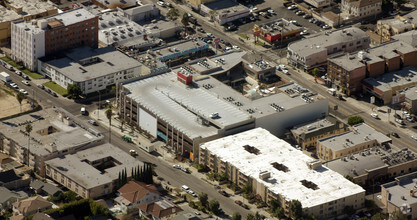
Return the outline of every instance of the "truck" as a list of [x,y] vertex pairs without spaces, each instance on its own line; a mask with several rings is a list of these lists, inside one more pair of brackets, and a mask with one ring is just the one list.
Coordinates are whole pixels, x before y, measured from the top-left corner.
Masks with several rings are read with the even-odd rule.
[[0,79],[4,82],[6,83],[11,81],[10,75],[9,74],[5,72],[1,72],[0,75]]

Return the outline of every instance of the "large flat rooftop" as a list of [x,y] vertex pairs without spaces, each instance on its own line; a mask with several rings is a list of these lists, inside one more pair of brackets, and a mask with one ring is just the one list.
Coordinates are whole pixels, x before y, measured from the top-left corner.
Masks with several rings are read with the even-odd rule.
[[291,131],[295,134],[299,135],[302,134],[308,134],[316,132],[320,130],[322,130],[335,126],[337,119],[330,116],[327,117],[323,119],[320,119],[302,124],[295,126]]
[[[129,176],[131,169],[139,166],[143,166],[143,162],[137,160],[119,148],[107,143],[107,144],[100,145],[95,147],[80,151],[75,154],[67,155],[46,161],[45,163],[55,168],[60,170],[61,173],[69,178],[74,182],[88,189],[98,186],[111,183],[112,181],[117,180],[119,173],[126,168],[128,176]],[[106,159],[109,161],[113,161],[114,166],[107,168],[102,171],[91,165],[95,161]]]
[[[417,202],[417,198],[415,195],[416,188],[417,182],[417,172],[416,172],[395,178],[395,181],[381,185],[381,187],[386,189],[389,194],[390,194],[387,201],[397,207],[402,207],[405,205],[410,205],[412,208]],[[410,191],[414,191],[413,195],[411,195]]]
[[88,47],[75,48],[66,53],[64,57],[47,61],[45,62],[56,70],[75,82],[81,82],[108,75],[128,69],[137,68],[141,66],[140,62],[109,46],[109,47],[95,49]]
[[[265,185],[271,192],[281,195],[286,201],[295,200],[299,200],[304,208],[308,208],[350,196],[360,194],[364,194],[365,190],[358,185],[351,182],[339,174],[326,167],[322,166],[311,170],[307,164],[315,162],[309,157],[302,152],[293,148],[290,144],[276,137],[267,131],[261,128],[257,128],[234,135],[229,136],[202,144],[201,148],[209,151],[218,157],[223,161],[228,163],[235,167],[243,174],[252,178]],[[250,153],[243,147],[248,145],[259,150],[259,154]],[[311,182],[318,187],[314,190],[303,185],[303,180]],[[278,163],[288,168],[287,172],[274,168],[273,163]],[[270,177],[266,179],[260,179],[260,172],[270,172]]]
[[265,33],[267,33],[271,35],[284,34],[288,32],[291,32],[296,30],[300,30],[300,27],[297,26],[282,18],[281,18],[274,20],[261,25],[260,26],[264,32]]
[[317,141],[327,148],[334,150],[332,151],[337,151],[355,146],[359,144],[364,143],[375,140],[379,143],[386,143],[391,141],[391,139],[383,134],[377,131],[365,123],[360,123],[362,124],[355,125],[352,131],[351,131],[319,140]]
[[[40,156],[45,156],[50,154],[55,151],[62,151],[69,148],[82,145],[103,139],[103,136],[97,136],[89,129],[88,125],[84,124],[64,110],[60,109],[49,108],[37,112],[11,119],[0,122],[0,132],[8,138],[10,138],[20,146],[24,148],[28,148],[28,137],[25,132],[25,126],[28,121],[31,122],[33,129],[31,133],[30,149],[31,153]],[[61,112],[63,112],[64,117],[70,117],[71,122],[72,121],[76,123],[73,125],[68,125],[60,116]],[[41,133],[38,131],[47,129],[49,134]],[[53,150],[52,144],[55,148]]]
[[384,75],[373,78],[368,78],[364,79],[365,83],[374,87],[383,92],[387,92],[391,91],[396,88],[401,88],[405,86],[410,85],[411,86],[416,84],[417,82],[417,68],[416,68],[412,66],[409,66],[397,71],[393,71],[385,74]]
[[231,0],[219,0],[215,1],[204,3],[205,6],[212,10],[217,11],[217,13],[221,14],[226,13],[233,13],[238,11],[242,11],[246,10],[249,11],[249,9],[247,7],[236,2]]

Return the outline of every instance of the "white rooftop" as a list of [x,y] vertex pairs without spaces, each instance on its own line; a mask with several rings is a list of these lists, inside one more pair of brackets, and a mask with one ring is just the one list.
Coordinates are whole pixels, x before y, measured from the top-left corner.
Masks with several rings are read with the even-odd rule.
[[[206,149],[226,162],[236,167],[241,173],[254,179],[268,187],[269,190],[284,197],[286,201],[295,200],[299,200],[304,208],[314,207],[319,205],[349,196],[366,192],[363,188],[351,182],[336,172],[322,166],[315,169],[310,169],[306,164],[315,161],[300,151],[295,149],[288,143],[276,137],[264,129],[258,128],[251,130],[205,143],[201,145],[201,149]],[[243,148],[246,144],[257,148],[260,152],[258,155],[250,153]],[[314,190],[306,187],[300,182],[304,180],[310,181],[317,185],[318,189]],[[280,171],[271,165],[276,162],[283,165],[288,168],[288,172]],[[259,178],[259,174],[265,171],[270,172],[270,178],[264,180]]]

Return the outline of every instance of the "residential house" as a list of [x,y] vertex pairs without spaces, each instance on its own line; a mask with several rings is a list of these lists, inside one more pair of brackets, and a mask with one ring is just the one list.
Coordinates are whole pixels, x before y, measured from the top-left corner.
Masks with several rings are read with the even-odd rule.
[[123,186],[117,191],[119,196],[115,200],[122,206],[122,210],[127,210],[127,212],[137,211],[139,205],[150,203],[154,202],[161,199],[160,193],[158,191],[155,185],[151,184],[147,184],[139,181],[131,180]]
[[172,217],[178,213],[183,211],[183,210],[168,200],[163,199],[158,201],[150,203],[146,203],[141,205],[139,205],[139,216],[144,217],[148,219],[157,220],[164,219],[168,219]]
[[385,40],[390,41],[393,36],[410,31],[415,30],[417,27],[417,11],[413,11],[409,13],[404,15],[398,15],[393,18],[378,20],[377,22],[376,31],[379,36]]
[[11,191],[5,187],[0,186],[0,211],[2,210],[6,210],[12,207],[12,204],[18,200],[26,199],[28,196],[27,194],[22,191],[17,192],[13,191]]
[[42,212],[46,210],[51,209],[53,204],[48,201],[40,196],[35,196],[24,200],[22,200],[18,202],[13,203],[13,212],[18,215],[22,215],[25,217],[29,216],[36,213],[37,212]]
[[62,190],[55,186],[47,182],[45,182],[35,179],[30,184],[30,188],[36,192],[36,194],[42,194],[50,196],[56,196],[63,192],[62,191]]
[[9,190],[16,189],[23,187],[28,186],[30,182],[30,177],[29,179],[28,175],[17,175],[13,169],[12,170],[4,171],[5,172],[0,172],[0,186],[2,186],[8,188]]

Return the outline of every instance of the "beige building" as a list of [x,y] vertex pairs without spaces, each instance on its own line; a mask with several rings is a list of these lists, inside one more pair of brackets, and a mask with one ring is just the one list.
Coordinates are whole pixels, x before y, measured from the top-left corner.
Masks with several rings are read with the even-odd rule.
[[341,7],[342,13],[343,13],[347,14],[351,19],[353,17],[357,19],[375,16],[382,12],[382,0],[342,0],[341,3]]
[[417,176],[417,172],[395,178],[395,181],[381,185],[381,201],[386,208],[388,213],[391,213],[397,211],[401,212],[408,216],[409,219],[417,219],[417,197],[416,193],[417,187],[416,188]]
[[[44,161],[67,154],[76,152],[80,150],[95,146],[104,142],[103,136],[98,132],[93,129],[85,122],[78,119],[63,109],[54,108],[50,108],[37,112],[37,119],[29,115],[25,115],[15,118],[7,120],[0,124],[0,147],[1,151],[15,158],[19,162],[23,164],[28,164],[29,159],[29,167],[39,171],[42,176],[45,176],[44,167]],[[33,129],[30,135],[30,141],[28,144],[28,136],[25,130],[25,126],[29,120]]]
[[318,140],[330,136],[342,133],[348,131],[348,126],[342,122],[333,117],[330,115],[323,119],[320,119],[295,126],[291,131],[292,134],[297,143],[302,150],[307,150],[312,151],[316,149]]
[[285,214],[289,215],[289,205],[292,200],[300,201],[305,214],[312,215],[319,219],[328,219],[343,215],[343,209],[347,206],[351,206],[355,209],[360,209],[364,207],[365,189],[351,182],[339,174],[322,165],[320,161],[314,160],[307,156],[302,151],[296,150],[288,143],[276,137],[263,128],[257,128],[251,130],[212,141],[200,145],[199,163],[208,167],[212,171],[218,173],[225,173],[228,179],[242,188],[247,184],[251,184],[253,193],[257,194],[267,203],[273,199],[280,200]]
[[414,11],[402,16],[400,15],[395,16],[394,18],[378,20],[376,30],[377,34],[381,36],[384,40],[391,40],[392,36],[396,35],[416,29],[417,25],[417,11]]
[[13,210],[14,214],[19,215],[23,215],[21,216],[27,217],[38,212],[42,212],[46,210],[51,209],[53,204],[48,201],[40,196],[34,196],[36,197],[31,197],[27,199],[13,203]]
[[131,177],[131,170],[139,166],[143,166],[143,162],[137,160],[119,148],[109,144],[101,145],[57,158],[49,160],[45,162],[47,176],[68,189],[73,191],[84,198],[96,198],[113,193],[116,189],[119,173],[125,169],[129,180]]
[[10,43],[11,35],[11,22],[21,20],[30,21],[30,20],[48,16],[53,15],[58,13],[58,9],[51,3],[49,1],[35,0],[28,1],[24,0],[10,0],[8,1],[3,1],[6,7],[0,4],[0,45],[6,45]]
[[357,125],[353,126],[353,130],[348,132],[322,139],[318,140],[317,151],[317,156],[322,160],[327,161],[351,155],[365,150],[371,148],[378,146],[383,146],[393,140],[383,134],[378,132],[371,127],[364,123],[362,123]]

